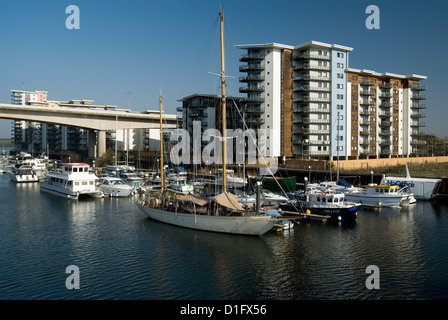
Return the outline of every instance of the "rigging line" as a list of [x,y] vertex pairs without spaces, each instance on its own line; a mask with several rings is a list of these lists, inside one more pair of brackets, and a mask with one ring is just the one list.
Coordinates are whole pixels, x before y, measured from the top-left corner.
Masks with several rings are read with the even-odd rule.
[[[216,33],[217,27],[217,22],[219,19],[219,17],[220,16],[216,17],[213,23],[212,27],[209,28],[209,32],[199,52],[193,65],[192,66],[180,93],[178,94],[183,96],[182,92],[185,92],[185,89],[188,83],[189,84],[191,85],[192,81],[190,81],[192,75],[195,70],[196,72],[198,68],[195,66],[199,65],[199,60],[200,62],[201,58],[205,53],[205,49],[210,39],[213,32],[214,30]],[[200,82],[202,82],[202,80],[205,75],[204,74],[201,78]]]
[[[288,200],[287,201],[291,203],[293,207],[297,210],[297,208],[294,204],[294,202],[290,200],[285,191],[279,183],[273,174],[271,169],[268,166],[266,161],[262,155],[262,158],[266,166],[269,170],[269,171],[281,190]],[[242,116],[240,111],[237,105],[236,104],[234,99],[232,99],[232,101],[241,118],[243,119],[243,123],[244,125],[247,129],[252,140],[253,140],[257,150],[261,156],[261,153],[259,149],[257,143],[256,145],[255,140],[252,135],[252,134],[249,129],[245,120]],[[245,158],[244,156],[244,160],[245,162]]]

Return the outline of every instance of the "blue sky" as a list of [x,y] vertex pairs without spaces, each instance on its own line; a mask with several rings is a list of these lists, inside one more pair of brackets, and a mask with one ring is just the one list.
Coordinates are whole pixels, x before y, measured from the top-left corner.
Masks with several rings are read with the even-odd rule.
[[[165,112],[172,113],[182,105],[176,100],[194,93],[220,94],[219,79],[210,73],[220,73],[218,13],[222,4],[225,17],[226,72],[229,95],[242,96],[238,91],[239,85],[238,56],[245,53],[233,45],[256,43],[277,43],[296,45],[312,40],[343,45],[354,48],[350,55],[350,67],[408,75],[412,73],[429,76],[425,82],[428,87],[425,131],[443,137],[448,136],[446,100],[443,95],[446,91],[446,78],[448,67],[446,62],[448,21],[448,1],[391,0],[387,1],[339,0],[302,1],[296,0],[258,1],[236,0],[167,0],[163,1],[49,0],[36,1],[24,0],[7,1],[0,0],[0,37],[2,45],[0,51],[0,103],[10,103],[10,89],[47,90],[49,100],[89,99],[98,104],[107,104],[138,111],[157,109],[159,90],[163,92]],[[366,7],[372,3],[380,8],[380,30],[369,30],[365,27]],[[80,13],[80,30],[68,30],[64,24],[68,16],[64,10],[71,4],[78,6]],[[10,120],[0,120],[0,138],[10,138]]]

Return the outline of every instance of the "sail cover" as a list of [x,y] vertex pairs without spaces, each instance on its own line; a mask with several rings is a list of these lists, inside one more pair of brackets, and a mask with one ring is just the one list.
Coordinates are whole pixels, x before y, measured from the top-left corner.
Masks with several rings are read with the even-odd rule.
[[216,202],[222,206],[235,210],[242,211],[244,211],[244,209],[238,201],[236,196],[226,191],[225,191],[211,199]]
[[208,201],[205,199],[200,198],[195,196],[191,194],[188,194],[181,197],[177,198],[177,200],[182,201],[187,201],[195,203],[195,204],[200,206],[204,206],[208,204]]

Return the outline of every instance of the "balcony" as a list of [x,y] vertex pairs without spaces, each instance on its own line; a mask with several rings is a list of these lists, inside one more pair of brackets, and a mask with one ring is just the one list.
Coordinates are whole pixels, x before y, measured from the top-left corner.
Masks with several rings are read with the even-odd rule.
[[386,130],[382,129],[384,130],[380,130],[379,135],[384,135],[389,136],[391,135],[391,131],[390,130]]
[[293,67],[294,70],[299,70],[303,69],[310,70],[316,70],[329,71],[331,70],[330,66],[318,65],[310,63],[303,63],[301,64],[294,64]]
[[390,112],[380,111],[378,114],[378,116],[383,117],[391,117],[392,115],[392,113]]
[[389,139],[380,139],[379,141],[379,145],[391,145],[391,140]]
[[415,85],[414,84],[411,88],[412,90],[419,91],[423,91],[427,90],[427,86]]
[[257,107],[246,107],[245,112],[245,113],[250,114],[261,114],[265,112],[265,108],[261,106]]
[[248,65],[243,65],[239,67],[239,71],[241,72],[258,71],[264,70],[264,66],[260,64],[246,64]]
[[413,122],[411,122],[410,126],[413,127],[426,127],[426,123],[425,122],[415,121]]
[[368,135],[370,134],[370,130],[368,129],[362,129],[359,131],[360,135]]
[[426,104],[414,103],[411,106],[411,108],[416,109],[424,109],[426,108]]
[[379,106],[385,108],[389,108],[393,106],[391,102],[389,101],[381,101]]
[[307,52],[299,52],[293,54],[293,59],[297,60],[300,59],[313,59],[330,60],[331,58],[331,56],[328,52],[327,55],[320,54],[322,55],[320,55],[316,52],[311,52],[313,53]]
[[261,118],[250,118],[246,120],[247,124],[249,125],[253,125],[257,126],[261,125],[265,123],[265,120]]
[[422,118],[426,117],[425,113],[421,113],[415,112],[413,113],[411,113],[411,118]]
[[324,129],[318,130],[320,129],[303,129],[303,134],[330,134],[330,130],[329,129],[323,130]]
[[295,106],[293,108],[293,112],[313,113],[330,113],[330,108],[308,107],[310,106],[305,107]]
[[293,76],[293,80],[304,80],[327,81],[331,81],[331,79],[328,75],[328,77],[318,76],[306,74],[301,74],[297,76]]
[[361,116],[366,116],[375,115],[375,112],[372,110],[361,110],[360,113]]
[[239,90],[240,93],[257,92],[263,92],[264,90],[264,86],[243,86],[245,87],[240,87]]
[[330,87],[321,87],[315,86],[303,85],[297,86],[299,85],[294,85],[293,87],[293,91],[301,91],[299,90],[308,91],[314,91],[319,92],[317,91],[326,92],[330,92]]
[[363,139],[359,140],[359,145],[369,145],[369,140],[367,139]]
[[381,98],[389,99],[392,98],[392,94],[389,92],[381,92],[379,95],[380,99]]
[[380,121],[379,124],[380,127],[390,127],[392,123],[391,121]]
[[363,81],[359,83],[361,84],[359,85],[370,86],[372,86],[376,84],[372,81],[366,80],[368,79],[363,79]]
[[255,82],[264,81],[265,79],[265,77],[261,75],[256,74],[258,75],[250,74],[252,75],[244,76],[239,77],[239,81],[242,82]]
[[307,118],[303,118],[302,121],[303,123],[310,124],[328,124],[330,123],[330,119],[321,119]]
[[361,105],[375,105],[375,102],[369,99],[361,99],[359,103]]
[[372,90],[361,90],[359,91],[360,95],[364,95],[373,96],[377,94]]
[[426,145],[426,141],[424,140],[411,140],[410,144],[413,145]]
[[239,56],[239,61],[244,62],[250,61],[261,60],[265,58],[259,53],[250,53],[248,54],[244,54]]
[[264,102],[264,98],[260,97],[245,97],[240,99],[241,103],[262,103]]
[[385,155],[390,155],[391,153],[391,152],[390,148],[385,148],[387,149],[382,148],[380,151],[380,154]]
[[375,122],[368,120],[360,120],[359,123],[359,125],[365,125],[363,126],[368,125],[374,125],[375,123]]
[[329,102],[332,100],[328,97],[315,97],[303,96],[293,97],[293,102]]
[[394,86],[390,83],[381,83],[379,86],[381,88],[390,89]]
[[422,100],[426,99],[426,95],[417,94],[413,94],[411,98],[411,99],[416,100]]

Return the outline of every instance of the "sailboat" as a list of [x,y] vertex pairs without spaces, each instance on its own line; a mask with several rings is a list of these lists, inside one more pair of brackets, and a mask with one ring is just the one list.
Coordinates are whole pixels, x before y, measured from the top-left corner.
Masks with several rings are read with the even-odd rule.
[[[245,235],[251,235],[258,236],[263,234],[270,230],[278,221],[278,217],[258,210],[252,212],[244,209],[238,201],[236,196],[227,192],[226,181],[227,176],[226,171],[226,141],[222,138],[223,180],[223,188],[222,193],[208,200],[197,197],[191,194],[180,196],[168,196],[165,192],[164,188],[163,169],[163,161],[160,161],[161,165],[161,190],[160,197],[156,197],[152,198],[148,201],[138,201],[137,205],[148,217],[158,221],[182,227],[206,231]],[[225,74],[224,71],[224,48],[223,25],[224,16],[222,10],[220,10],[221,50],[221,67],[222,115],[222,134],[225,138],[226,122]],[[162,118],[162,97],[160,93],[160,141],[161,155],[163,155]],[[182,203],[191,203],[192,210],[183,210]]]

